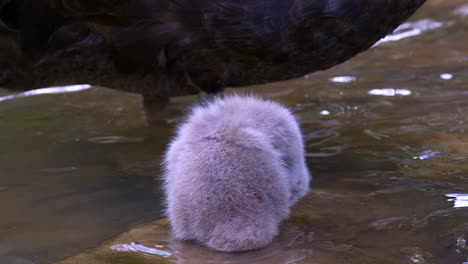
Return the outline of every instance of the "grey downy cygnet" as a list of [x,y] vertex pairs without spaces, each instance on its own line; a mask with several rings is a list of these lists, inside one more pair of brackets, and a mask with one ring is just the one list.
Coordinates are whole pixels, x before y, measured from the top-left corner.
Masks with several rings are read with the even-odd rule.
[[216,99],[205,105],[195,107],[186,120],[178,129],[177,134],[168,147],[163,164],[165,170],[164,179],[168,215],[174,236],[179,239],[192,240],[217,250],[229,252],[250,250],[267,246],[279,232],[279,225],[289,214],[289,207],[308,191],[311,176],[305,163],[303,139],[297,122],[289,110],[275,102],[263,100],[252,96],[236,96]]

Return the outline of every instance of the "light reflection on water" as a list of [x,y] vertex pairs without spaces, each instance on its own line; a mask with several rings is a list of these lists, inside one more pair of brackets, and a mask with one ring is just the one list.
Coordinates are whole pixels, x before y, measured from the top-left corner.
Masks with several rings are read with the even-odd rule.
[[466,4],[458,8],[454,11],[454,13],[462,16],[468,16],[468,4]]
[[444,23],[440,22],[430,19],[424,19],[416,21],[404,23],[397,28],[393,33],[388,35],[373,45],[376,46],[386,42],[397,41],[410,37],[418,36],[427,31],[434,30],[443,27]]
[[337,76],[330,78],[331,83],[332,82],[341,83],[349,83],[356,80],[356,78],[352,76]]
[[453,75],[448,73],[442,73],[444,74],[440,74],[440,78],[444,80],[449,80],[453,78]]
[[[134,242],[133,242],[129,244],[119,244],[111,246],[110,249],[117,251],[124,252],[140,252],[144,254],[157,255],[165,257],[170,257],[172,254],[163,250],[147,247],[144,246]],[[163,247],[157,245],[154,247]]]
[[415,156],[413,156],[413,159],[420,160],[431,158],[436,156],[441,153],[437,151],[426,150],[422,152]]
[[446,194],[447,197],[449,197],[448,201],[453,201],[454,203],[454,208],[457,208],[468,207],[468,194],[450,193],[451,194]]
[[90,89],[92,86],[88,84],[82,84],[78,85],[74,85],[58,87],[52,87],[37,89],[31,90],[24,92],[16,94],[0,97],[0,102],[2,101],[14,99],[24,97],[32,96],[36,95],[53,94],[69,93],[82,91],[85,90]]
[[368,92],[368,93],[372,95],[391,96],[401,95],[402,96],[408,96],[412,94],[412,93],[410,90],[404,89],[402,89],[384,88],[380,89],[373,89]]

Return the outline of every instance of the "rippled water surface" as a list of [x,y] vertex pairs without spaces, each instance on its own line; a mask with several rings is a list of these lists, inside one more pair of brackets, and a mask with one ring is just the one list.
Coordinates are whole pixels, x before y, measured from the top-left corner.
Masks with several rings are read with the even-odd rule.
[[290,218],[282,225],[280,237],[267,249],[240,254],[226,254],[214,252],[193,244],[174,241],[169,236],[167,224],[164,219],[153,222],[161,216],[160,157],[185,109],[195,101],[195,97],[176,98],[171,105],[171,112],[165,120],[148,123],[142,111],[139,96],[97,87],[78,86],[65,91],[61,88],[41,90],[17,96],[0,89],[0,264],[63,263],[269,263],[468,263],[468,33],[468,2],[457,0],[430,0],[412,19],[393,35],[382,40],[372,49],[333,69],[308,75],[296,80],[242,89],[278,101],[290,107],[301,122],[307,146],[307,161],[314,177],[311,192],[294,207]]

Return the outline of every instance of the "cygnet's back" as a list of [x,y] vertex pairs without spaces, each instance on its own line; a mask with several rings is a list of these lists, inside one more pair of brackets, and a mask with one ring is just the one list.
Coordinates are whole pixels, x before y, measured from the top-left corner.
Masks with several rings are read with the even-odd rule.
[[288,216],[290,205],[307,192],[310,178],[304,159],[302,136],[296,121],[288,110],[276,103],[251,97],[232,96],[224,99],[217,99],[209,105],[195,108],[185,123],[181,125],[175,138],[170,145],[165,158],[165,184],[168,207],[167,211],[175,237],[186,240],[194,240],[215,249],[223,251],[243,251],[262,247],[268,244],[277,235],[280,222]]

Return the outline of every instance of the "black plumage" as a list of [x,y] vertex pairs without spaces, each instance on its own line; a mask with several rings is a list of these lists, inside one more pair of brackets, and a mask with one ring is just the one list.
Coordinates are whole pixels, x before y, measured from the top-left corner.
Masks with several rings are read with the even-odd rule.
[[0,46],[9,43],[7,48],[0,51],[0,86],[9,88],[28,89],[53,85],[88,83],[151,95],[172,96],[196,93],[200,91],[217,92],[224,88],[258,84],[294,78],[319,70],[323,70],[345,61],[370,47],[409,17],[426,0],[195,0],[2,0],[0,4]]

